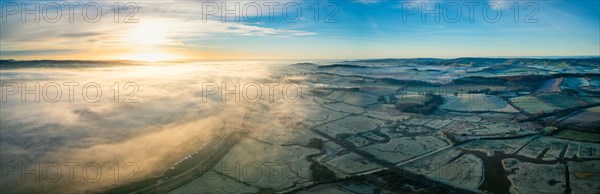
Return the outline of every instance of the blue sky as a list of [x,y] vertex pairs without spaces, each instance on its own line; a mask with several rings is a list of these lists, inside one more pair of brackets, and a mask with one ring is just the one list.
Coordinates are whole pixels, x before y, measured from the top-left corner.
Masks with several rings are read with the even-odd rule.
[[[170,2],[152,1],[119,1],[120,12],[119,22],[114,22],[113,2],[102,1],[94,4],[101,9],[103,14],[96,22],[85,21],[83,13],[94,16],[95,12],[83,11],[86,1],[74,8],[73,23],[68,20],[68,8],[60,2],[50,1],[39,2],[39,10],[46,11],[47,15],[41,15],[39,23],[34,22],[35,15],[29,14],[23,23],[20,11],[12,8],[22,8],[22,2],[2,1],[1,58],[32,59],[80,59],[103,60],[120,59],[143,60],[214,59],[341,59],[436,57],[440,58],[514,56],[565,56],[600,55],[600,1],[595,0],[565,1],[495,1],[483,0],[437,1],[410,0],[402,1],[367,0],[310,1],[279,1],[279,5],[272,5],[278,1],[245,1],[184,1]],[[223,23],[221,12],[225,9],[242,16],[238,23],[232,20],[231,13]],[[139,7],[139,11],[131,17],[138,23],[124,23],[125,16],[131,12],[133,7]],[[61,18],[52,23],[53,14],[58,13],[56,8],[49,5],[60,5],[63,13]],[[35,2],[27,1],[28,9],[33,9]],[[122,9],[129,2],[130,9]],[[319,14],[315,21],[317,6]],[[243,16],[261,20],[254,21]],[[298,16],[297,10],[301,10],[302,15]],[[236,10],[235,3],[240,3]]]

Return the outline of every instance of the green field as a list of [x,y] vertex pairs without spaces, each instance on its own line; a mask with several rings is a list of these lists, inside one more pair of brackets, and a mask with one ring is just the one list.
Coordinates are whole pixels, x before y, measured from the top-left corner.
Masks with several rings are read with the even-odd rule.
[[497,96],[492,95],[480,94],[460,94],[456,96],[445,96],[444,104],[439,107],[446,110],[472,112],[476,111],[483,111],[500,112],[513,113],[520,112],[514,108],[503,99]]
[[556,134],[555,137],[566,139],[581,141],[598,142],[600,142],[600,134],[591,133],[583,132],[572,130],[563,130]]
[[596,106],[598,107],[593,107],[586,110],[592,112],[600,113],[600,106]]
[[580,97],[576,97],[567,95],[559,94],[543,94],[536,96],[536,97],[543,101],[547,103],[555,106],[562,109],[571,108],[588,105],[589,104],[596,103],[599,101],[598,100],[594,98]]
[[557,108],[542,101],[534,97],[528,96],[523,96],[521,97],[517,97],[513,98],[510,100],[513,105],[518,107],[528,113],[532,114],[537,113],[542,111],[547,112],[551,112],[557,109]]

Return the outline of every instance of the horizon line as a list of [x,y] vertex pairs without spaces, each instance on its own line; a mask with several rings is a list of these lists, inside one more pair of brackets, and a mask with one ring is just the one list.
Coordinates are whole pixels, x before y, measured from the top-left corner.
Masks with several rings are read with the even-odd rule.
[[561,56],[557,55],[549,56],[530,56],[525,55],[521,56],[473,56],[451,57],[392,57],[370,58],[363,58],[345,59],[337,58],[339,59],[332,58],[310,59],[304,58],[306,59],[181,59],[175,60],[153,61],[134,60],[120,59],[110,59],[92,60],[70,59],[15,59],[11,58],[7,59],[2,59],[0,56],[0,61],[17,61],[21,62],[50,61],[70,61],[93,62],[134,62],[157,63],[165,62],[170,63],[195,62],[226,61],[295,61],[308,60],[331,61],[353,61],[372,60],[395,59],[436,59],[449,60],[453,59],[474,58],[499,59],[508,59],[512,58],[519,59],[583,59],[600,58],[600,55],[567,55]]

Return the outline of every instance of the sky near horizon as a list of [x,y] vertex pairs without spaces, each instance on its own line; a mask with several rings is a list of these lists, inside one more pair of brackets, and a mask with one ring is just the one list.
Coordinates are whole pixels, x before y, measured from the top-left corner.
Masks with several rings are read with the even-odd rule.
[[600,56],[600,0],[491,1],[487,0],[436,1],[414,0],[394,1],[390,0],[280,1],[261,0],[221,1],[180,1],[166,2],[154,1],[82,1],[78,3],[55,1],[1,1],[0,58],[25,60],[40,59],[71,60],[139,60],[146,61],[179,60],[294,59],[338,59],[434,57],[438,58],[519,56]]

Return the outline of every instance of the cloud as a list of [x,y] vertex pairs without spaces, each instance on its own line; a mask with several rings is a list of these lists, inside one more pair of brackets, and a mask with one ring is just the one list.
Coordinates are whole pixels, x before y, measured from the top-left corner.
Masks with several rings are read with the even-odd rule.
[[377,4],[381,2],[381,0],[355,0],[353,1],[359,3],[364,4]]
[[[75,9],[74,22],[70,23],[65,12],[61,20],[55,23],[46,22],[42,19],[40,23],[32,22],[23,23],[18,15],[7,16],[8,21],[2,24],[0,40],[2,44],[0,48],[4,59],[13,56],[25,56],[29,53],[33,56],[58,56],[62,54],[67,55],[66,50],[72,53],[87,54],[96,53],[92,56],[98,57],[103,55],[114,56],[135,48],[142,48],[160,50],[175,48],[194,50],[195,43],[207,39],[217,39],[234,36],[245,37],[249,36],[278,38],[287,37],[310,36],[316,35],[316,33],[297,29],[286,29],[283,25],[275,24],[248,23],[231,21],[225,22],[220,22],[220,15],[202,20],[202,4],[198,2],[182,1],[184,2],[147,2],[139,3],[140,11],[133,17],[140,22],[136,23],[113,22],[113,12],[105,12],[97,23],[85,22],[81,16],[81,9]],[[264,12],[263,20],[268,19]],[[102,4],[101,7],[107,7],[112,6]],[[240,1],[243,6],[247,1]],[[287,2],[280,2],[280,7]],[[226,2],[227,7],[232,2]],[[33,16],[29,16],[31,21]],[[98,58],[90,58],[94,60]]]
[[78,50],[70,49],[50,49],[48,50],[1,50],[0,52],[0,56],[23,56],[34,55],[38,55],[43,54],[41,55],[49,54],[68,53],[72,53],[77,51]]
[[101,33],[93,32],[76,32],[72,33],[66,33],[61,36],[66,37],[75,38],[80,37],[89,37],[102,35]]
[[511,5],[512,5],[517,1],[511,0],[489,0],[488,3],[489,6],[495,9],[507,10],[509,9]]

